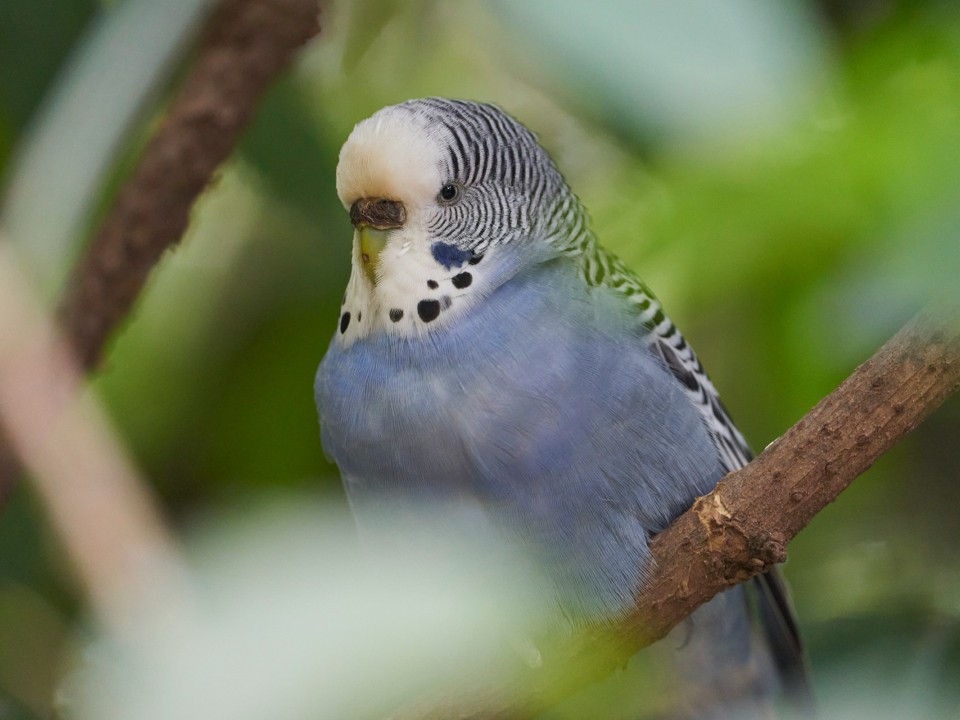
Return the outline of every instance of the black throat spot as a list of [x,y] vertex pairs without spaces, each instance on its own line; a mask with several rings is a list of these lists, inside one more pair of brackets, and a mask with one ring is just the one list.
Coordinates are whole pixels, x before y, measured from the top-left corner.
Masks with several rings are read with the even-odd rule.
[[417,311],[420,318],[423,322],[428,323],[433,321],[439,316],[441,308],[440,306],[440,302],[436,300],[421,300],[417,306]]

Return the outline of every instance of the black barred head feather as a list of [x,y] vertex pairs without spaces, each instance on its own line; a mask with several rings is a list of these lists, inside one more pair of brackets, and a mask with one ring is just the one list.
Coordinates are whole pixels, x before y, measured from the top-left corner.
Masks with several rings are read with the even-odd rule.
[[[467,101],[427,98],[388,107],[357,124],[341,151],[337,172],[337,193],[359,231],[354,243],[354,267],[341,315],[357,320],[343,322],[337,337],[346,344],[377,330],[399,335],[418,334],[441,326],[466,311],[523,266],[560,253],[585,255],[594,244],[583,208],[534,134],[496,106]],[[369,249],[363,250],[360,229],[365,221],[381,227],[364,214],[364,201],[383,201],[402,206],[402,222],[385,229],[384,243],[372,261]]]
[[[586,232],[585,213],[554,164],[533,133],[494,105],[439,98],[413,100],[385,108],[357,126],[343,150],[338,175],[338,192],[346,208],[361,197],[382,197],[400,200],[428,213],[425,226],[433,238],[482,255],[489,247],[531,237],[567,245],[572,231]],[[454,194],[448,187],[456,188],[456,201],[448,202],[445,196]]]

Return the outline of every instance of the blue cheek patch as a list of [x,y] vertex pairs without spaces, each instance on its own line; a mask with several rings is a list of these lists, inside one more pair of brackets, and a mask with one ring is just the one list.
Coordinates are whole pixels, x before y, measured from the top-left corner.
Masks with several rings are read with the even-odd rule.
[[455,266],[459,268],[474,257],[474,252],[467,250],[463,250],[453,245],[441,242],[435,242],[431,247],[431,253],[436,261],[448,270]]

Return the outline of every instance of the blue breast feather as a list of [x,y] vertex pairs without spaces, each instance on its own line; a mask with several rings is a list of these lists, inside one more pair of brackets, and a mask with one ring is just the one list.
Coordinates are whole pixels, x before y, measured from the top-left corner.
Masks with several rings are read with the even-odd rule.
[[419,339],[382,335],[365,338],[345,348],[333,342],[317,373],[316,388],[324,448],[340,467],[351,503],[361,525],[368,510],[392,499],[408,502],[469,501],[500,527],[513,529],[533,549],[562,590],[560,602],[571,615],[615,615],[631,605],[649,555],[647,540],[689,506],[695,497],[711,490],[723,473],[718,456],[699,415],[662,362],[649,349],[628,304],[611,290],[584,285],[571,259],[558,258],[523,271],[458,320]]

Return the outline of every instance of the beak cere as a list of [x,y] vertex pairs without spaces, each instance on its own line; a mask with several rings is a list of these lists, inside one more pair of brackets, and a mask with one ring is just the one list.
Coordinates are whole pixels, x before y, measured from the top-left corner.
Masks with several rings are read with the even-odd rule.
[[350,210],[351,223],[358,229],[362,226],[371,226],[379,230],[384,230],[401,228],[405,221],[405,206],[400,202],[395,200],[371,198],[362,198],[353,203]]
[[353,203],[350,210],[350,219],[357,231],[364,273],[376,285],[376,271],[380,253],[386,244],[390,231],[403,227],[406,217],[405,208],[401,202],[393,200],[362,198]]

